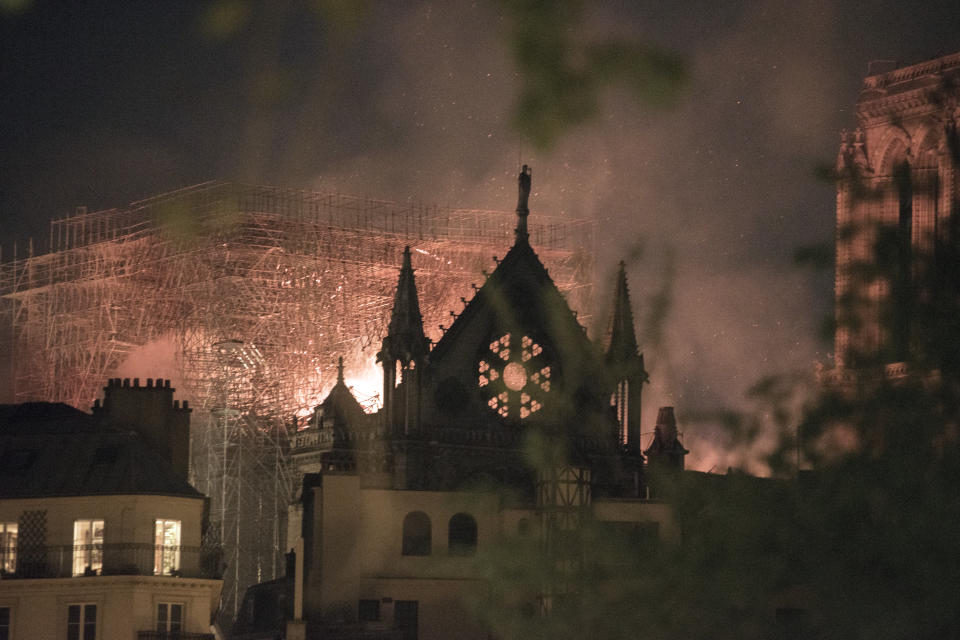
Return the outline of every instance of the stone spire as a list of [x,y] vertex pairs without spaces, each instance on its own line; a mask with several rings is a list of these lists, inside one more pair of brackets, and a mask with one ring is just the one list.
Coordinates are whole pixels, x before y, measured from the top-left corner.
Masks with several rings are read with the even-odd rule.
[[383,368],[383,380],[384,386],[382,419],[384,424],[392,428],[399,427],[406,433],[419,422],[420,370],[424,364],[429,351],[429,342],[424,333],[411,259],[410,249],[408,245],[404,251],[402,264],[391,319],[377,359]]
[[608,333],[609,342],[606,354],[607,362],[611,364],[627,365],[639,358],[642,361],[635,333],[634,322],[625,270],[625,263],[620,261],[613,306]]
[[427,354],[430,346],[424,333],[411,259],[410,246],[404,249],[403,260],[387,335],[384,339],[381,352],[378,357],[381,361],[400,362],[403,367]]
[[518,185],[519,189],[518,198],[518,203],[516,211],[518,218],[517,226],[515,231],[516,237],[516,244],[524,244],[528,243],[529,235],[527,229],[527,218],[529,214],[528,201],[531,189],[531,182],[532,170],[528,165],[524,164],[518,177]]
[[679,439],[679,434],[673,407],[660,407],[653,438],[649,447],[645,452],[651,464],[666,468],[683,470],[684,466],[684,457],[689,451],[684,448]]
[[618,427],[618,440],[630,451],[639,455],[641,446],[640,441],[642,405],[642,387],[649,379],[645,369],[643,356],[639,352],[625,271],[625,264],[621,260],[616,286],[608,333],[608,345],[605,356],[605,363],[613,390],[612,401],[616,412]]

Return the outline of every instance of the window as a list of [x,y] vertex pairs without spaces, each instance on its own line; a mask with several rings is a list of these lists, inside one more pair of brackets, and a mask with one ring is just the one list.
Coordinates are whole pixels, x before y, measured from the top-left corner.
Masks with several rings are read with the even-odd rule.
[[477,525],[475,520],[471,515],[464,513],[458,513],[450,518],[448,532],[448,547],[450,555],[473,555],[476,549],[477,541]]
[[161,520],[157,519],[155,523],[155,541],[154,574],[163,575],[169,575],[180,569],[180,562],[181,520]]
[[161,637],[176,637],[183,628],[183,603],[159,603],[157,606],[157,618],[156,629],[159,633]]
[[418,601],[405,601],[397,600],[395,604],[394,616],[396,629],[400,632],[402,640],[418,640]]
[[380,600],[360,600],[358,608],[358,620],[361,622],[375,622],[380,620]]
[[410,512],[405,518],[403,524],[403,532],[402,555],[426,556],[431,554],[431,524],[429,518],[424,512]]
[[0,640],[9,640],[10,636],[11,620],[11,607],[0,607]]
[[0,522],[0,573],[14,573],[16,570],[16,563],[18,527],[18,523],[4,523]]
[[484,350],[477,364],[477,383],[485,403],[500,417],[525,419],[542,408],[542,402],[551,388],[552,368],[546,361],[543,347],[530,337],[507,333],[491,341]]
[[102,570],[104,531],[104,520],[77,520],[74,524],[73,576],[93,575]]
[[72,604],[68,606],[67,627],[67,640],[96,640],[97,614],[97,604]]

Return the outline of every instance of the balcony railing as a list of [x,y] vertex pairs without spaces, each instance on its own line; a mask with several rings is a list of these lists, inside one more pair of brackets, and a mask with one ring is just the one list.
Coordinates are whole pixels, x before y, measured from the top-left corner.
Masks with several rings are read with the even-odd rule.
[[114,544],[42,546],[20,546],[17,551],[15,572],[0,573],[0,579],[23,578],[61,578],[77,576],[114,575],[162,575],[219,579],[222,575],[222,555],[217,548],[144,544],[140,543],[118,543]]
[[137,634],[137,640],[215,640],[214,634],[198,633],[191,633],[179,631],[151,631],[139,631]]

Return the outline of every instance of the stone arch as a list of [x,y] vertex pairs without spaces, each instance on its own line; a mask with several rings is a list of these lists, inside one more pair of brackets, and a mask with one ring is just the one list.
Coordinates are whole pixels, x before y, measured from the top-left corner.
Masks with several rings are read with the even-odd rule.
[[403,522],[402,555],[419,556],[426,556],[431,554],[431,539],[432,535],[430,517],[422,511],[415,511],[407,514]]
[[877,164],[878,174],[885,177],[892,177],[898,165],[904,162],[912,163],[911,140],[902,132],[895,130],[889,130],[881,142],[879,159],[881,161]]
[[448,548],[450,555],[472,555],[476,552],[478,533],[476,520],[468,513],[461,512],[454,515],[450,518],[448,526]]

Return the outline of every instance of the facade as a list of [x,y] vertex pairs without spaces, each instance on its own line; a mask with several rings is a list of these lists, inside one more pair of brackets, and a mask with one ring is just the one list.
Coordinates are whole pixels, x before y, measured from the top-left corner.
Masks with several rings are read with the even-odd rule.
[[[291,456],[304,475],[300,499],[291,509],[290,540],[294,561],[283,598],[249,592],[233,632],[236,638],[273,637],[272,621],[285,617],[287,638],[487,638],[487,632],[473,617],[465,603],[483,584],[475,555],[507,536],[535,536],[548,547],[562,547],[564,534],[587,517],[644,536],[674,539],[678,536],[669,506],[658,500],[651,474],[682,470],[685,450],[680,443],[672,408],[662,408],[654,436],[644,451],[641,441],[640,401],[647,374],[637,345],[624,268],[620,270],[606,346],[592,344],[530,244],[527,223],[531,173],[525,166],[521,177],[514,244],[435,344],[425,336],[410,248],[405,251],[389,325],[377,358],[383,370],[383,408],[377,416],[365,414],[344,383],[341,363],[339,381],[313,415],[309,427],[297,433]],[[539,594],[517,606],[545,607],[550,594]],[[282,616],[264,613],[284,600]]]
[[947,223],[960,195],[960,141],[956,127],[960,118],[960,52],[898,69],[892,63],[873,63],[856,105],[857,129],[843,132],[837,162],[836,319],[835,356],[838,369],[856,368],[864,364],[887,364],[908,362],[918,332],[917,309],[931,293],[927,268],[937,259],[935,248],[955,232]]
[[211,623],[218,606],[222,581],[216,575],[223,569],[216,554],[204,553],[202,538],[206,517],[206,499],[187,483],[190,408],[175,401],[168,380],[147,380],[147,387],[114,378],[105,389],[105,399],[89,414],[60,403],[30,403],[0,406],[0,639],[41,638],[79,640],[179,638],[212,638]]

